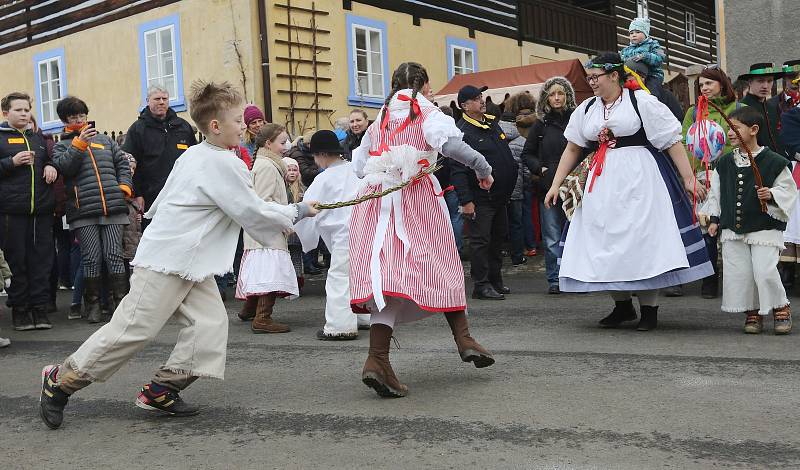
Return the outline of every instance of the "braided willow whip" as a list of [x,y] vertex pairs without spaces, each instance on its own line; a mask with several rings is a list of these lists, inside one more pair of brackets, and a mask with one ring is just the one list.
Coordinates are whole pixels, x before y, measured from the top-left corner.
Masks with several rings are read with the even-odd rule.
[[[763,179],[754,157],[749,147],[744,142],[743,138],[726,113],[719,107],[711,101],[709,99],[708,104],[718,111],[723,118],[728,124],[730,129],[733,130],[739,140],[740,145],[747,153],[754,175],[755,182],[758,188],[763,187]],[[759,199],[762,212],[767,213],[767,205],[765,201]]]
[[400,190],[410,185],[414,184],[443,167],[440,159],[434,164],[426,167],[422,169],[413,177],[402,183],[379,192],[369,193],[355,199],[348,201],[325,204],[317,204],[316,208],[320,210],[331,209],[335,209],[344,207],[353,206],[372,199],[382,198],[387,195]]

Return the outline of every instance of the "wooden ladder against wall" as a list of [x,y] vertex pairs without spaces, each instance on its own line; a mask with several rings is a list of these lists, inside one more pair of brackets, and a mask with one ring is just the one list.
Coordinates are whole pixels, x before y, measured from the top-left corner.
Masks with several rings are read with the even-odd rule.
[[278,67],[276,92],[280,110],[284,113],[286,126],[291,135],[298,136],[311,129],[329,128],[333,111],[330,105],[332,96],[331,89],[331,32],[328,23],[329,12],[318,9],[316,1],[284,0],[284,3],[275,3],[277,8],[285,11],[285,16],[279,15],[279,20],[274,23],[276,34],[275,44]]

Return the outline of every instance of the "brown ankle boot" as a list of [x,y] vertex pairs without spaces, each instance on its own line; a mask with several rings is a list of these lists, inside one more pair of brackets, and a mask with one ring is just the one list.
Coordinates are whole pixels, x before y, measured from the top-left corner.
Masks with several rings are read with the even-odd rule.
[[276,299],[275,293],[262,296],[259,296],[256,311],[256,315],[252,322],[251,327],[252,332],[257,334],[266,333],[284,333],[290,331],[290,326],[283,324],[274,322],[271,317]]
[[392,329],[385,324],[372,324],[370,331],[370,342],[369,353],[362,374],[362,382],[376,391],[379,396],[387,398],[394,398],[405,397],[408,392],[408,387],[398,381],[389,361],[389,352]]
[[492,355],[475,340],[470,334],[466,315],[464,311],[446,312],[445,316],[453,334],[460,355],[463,362],[473,362],[476,368],[481,368],[491,366],[495,361]]
[[256,310],[258,303],[258,297],[254,296],[249,296],[245,301],[238,315],[239,319],[244,322],[253,320],[256,314]]

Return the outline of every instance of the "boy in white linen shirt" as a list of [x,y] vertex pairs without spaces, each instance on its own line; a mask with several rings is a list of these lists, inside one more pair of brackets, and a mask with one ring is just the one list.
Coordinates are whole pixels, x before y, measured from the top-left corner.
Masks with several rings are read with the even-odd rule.
[[[316,218],[300,221],[294,229],[302,243],[304,251],[316,249],[320,236],[331,253],[331,263],[327,275],[325,287],[326,291],[325,326],[317,332],[317,339],[331,341],[352,340],[358,338],[358,327],[369,329],[369,315],[353,314],[350,303],[349,264],[349,225],[352,207],[344,207],[325,211]],[[319,130],[310,139],[310,149],[316,163],[323,171],[315,177],[313,182],[306,191],[305,197],[324,202],[334,202],[351,200],[356,197],[361,185],[349,162],[341,159],[343,151],[334,132],[327,130]]]
[[71,394],[95,381],[105,381],[156,336],[171,317],[182,325],[176,345],[166,363],[156,371],[151,382],[143,386],[135,402],[138,407],[175,416],[197,415],[199,408],[183,402],[178,393],[200,377],[224,378],[228,320],[214,277],[231,271],[240,227],[257,240],[265,241],[277,231],[288,231],[297,220],[317,214],[312,202],[284,206],[262,201],[254,192],[247,166],[228,149],[238,145],[245,127],[242,120],[243,99],[239,91],[227,82],[219,84],[196,81],[192,86],[189,104],[191,118],[208,140],[187,150],[176,163],[164,187],[144,217],[153,219],[144,233],[132,264],[135,268],[130,283],[130,291],[119,304],[110,322],[98,330],[60,365],[49,365],[43,368],[39,415],[48,427],[56,430],[63,422],[63,410]]

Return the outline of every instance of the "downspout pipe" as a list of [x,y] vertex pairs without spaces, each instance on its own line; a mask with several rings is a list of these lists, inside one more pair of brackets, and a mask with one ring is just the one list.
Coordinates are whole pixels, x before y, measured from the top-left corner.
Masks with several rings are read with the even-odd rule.
[[266,122],[273,122],[271,90],[271,82],[269,58],[269,51],[267,29],[265,0],[256,0],[258,13],[259,35],[261,61],[262,83],[262,88],[264,103],[263,109],[265,116]]

